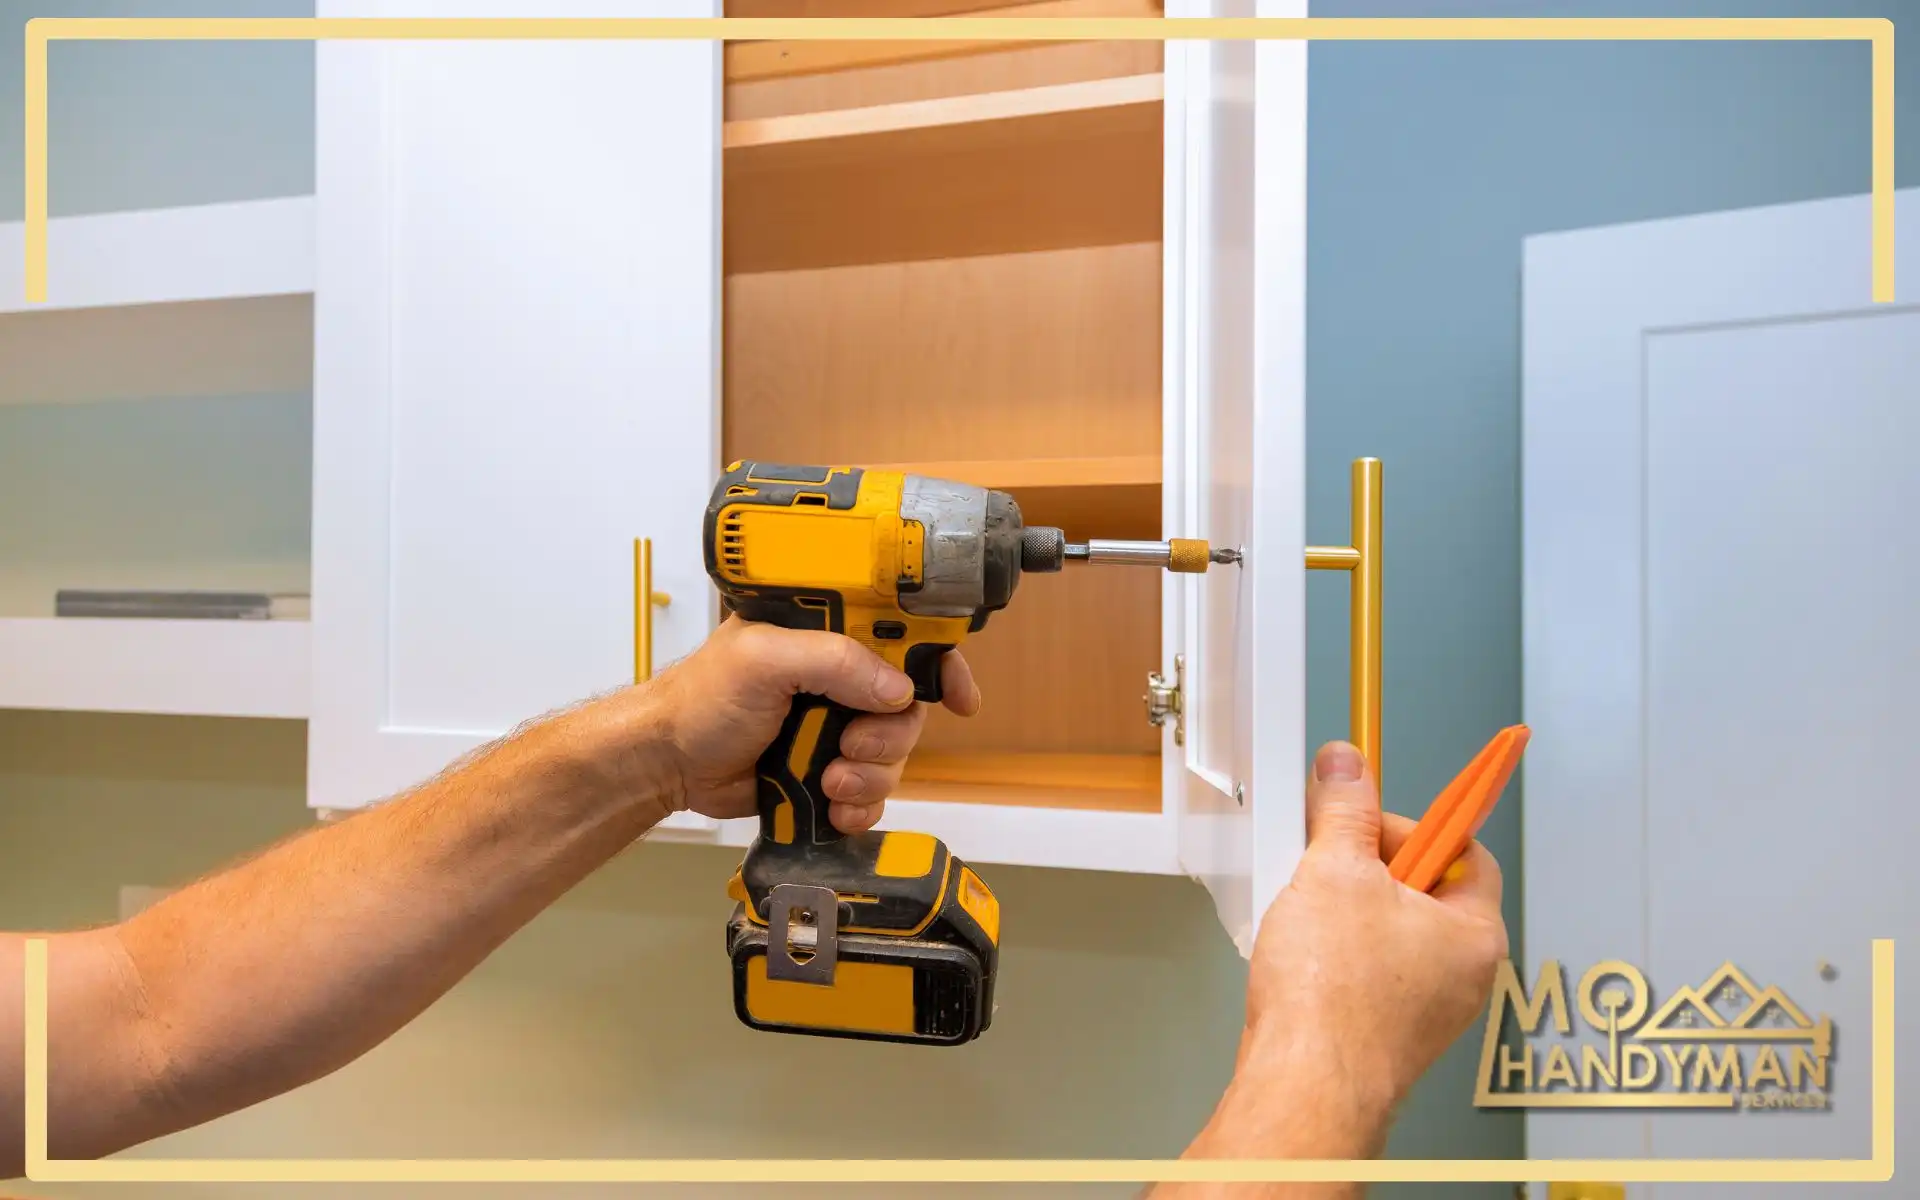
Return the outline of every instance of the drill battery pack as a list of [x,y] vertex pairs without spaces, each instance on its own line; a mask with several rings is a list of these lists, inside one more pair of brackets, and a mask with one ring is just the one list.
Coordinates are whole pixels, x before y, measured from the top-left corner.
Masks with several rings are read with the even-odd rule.
[[[736,873],[728,889],[737,901],[726,930],[737,1016],[748,1026],[766,1031],[937,1045],[959,1045],[979,1037],[990,1026],[999,937],[999,903],[976,874],[929,834],[890,832],[855,836],[879,864],[900,874],[869,874],[862,885],[891,895],[851,894],[815,882],[796,884],[757,880],[758,888]],[[762,892],[764,901],[750,900],[751,892]],[[922,872],[907,876],[901,864]]]

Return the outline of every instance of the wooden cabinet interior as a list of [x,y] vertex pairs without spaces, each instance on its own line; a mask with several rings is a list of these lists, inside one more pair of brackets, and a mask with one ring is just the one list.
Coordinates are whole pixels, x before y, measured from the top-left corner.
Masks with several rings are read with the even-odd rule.
[[[887,465],[1012,490],[1030,522],[1064,525],[1070,537],[1160,537],[1161,370],[1162,50],[1160,43],[758,43],[732,43],[725,54],[724,457]],[[1158,812],[1160,732],[1147,723],[1141,698],[1148,673],[1160,666],[1160,577],[1148,571],[1074,571],[1026,578],[1013,604],[965,647],[985,697],[984,711],[970,720],[935,712],[908,776],[915,799]],[[1157,0],[1061,0],[992,6],[977,0],[728,0],[728,16],[1160,16]]]

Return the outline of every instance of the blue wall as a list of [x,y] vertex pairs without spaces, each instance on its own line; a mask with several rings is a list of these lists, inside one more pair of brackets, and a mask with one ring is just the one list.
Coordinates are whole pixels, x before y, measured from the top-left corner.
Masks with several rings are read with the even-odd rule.
[[[49,204],[53,216],[306,194],[313,192],[314,52],[310,43],[72,43],[52,45],[49,55]],[[20,220],[23,208],[22,28],[32,16],[312,16],[312,0],[0,0],[0,221]]]
[[[1499,727],[1524,717],[1520,664],[1520,240],[1542,232],[1864,192],[1869,184],[1869,52],[1864,44],[1319,44],[1310,49],[1308,360],[1309,532],[1315,540],[1336,540],[1346,527],[1346,461],[1369,453],[1385,460],[1387,541],[1383,755],[1389,807],[1415,813]],[[1447,2],[1436,0],[1313,0],[1312,16],[1889,16],[1902,31],[1920,31],[1920,0],[1689,0],[1685,3]],[[1389,1147],[1396,1156],[1510,1156],[1523,1151],[1521,1118],[1471,1109],[1474,1040],[1469,1037],[1425,1083]],[[1310,585],[1310,737],[1342,737],[1346,721],[1344,580],[1322,577]],[[1898,183],[1920,181],[1920,56],[1898,55]],[[1516,788],[1482,834],[1507,869],[1509,922],[1520,933],[1519,846],[1524,807]],[[1508,1196],[1504,1187],[1419,1188],[1418,1195]]]

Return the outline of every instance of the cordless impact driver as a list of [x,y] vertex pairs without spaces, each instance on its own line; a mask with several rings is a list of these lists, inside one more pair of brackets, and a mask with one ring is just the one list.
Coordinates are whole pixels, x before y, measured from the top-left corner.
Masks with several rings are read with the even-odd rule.
[[[750,1027],[772,1031],[952,1046],[977,1038],[991,1023],[1001,919],[998,901],[981,877],[932,835],[894,830],[845,835],[830,825],[822,777],[856,711],[816,695],[800,695],[757,766],[759,831],[727,888],[736,905],[726,929],[737,1015]],[[736,462],[728,467],[712,493],[702,530],[705,565],[727,608],[739,619],[843,634],[868,647],[912,679],[916,701],[940,701],[942,659],[1010,602],[1023,572],[1056,572],[1068,561],[1131,563],[1192,572],[1239,556],[1198,541],[1068,543],[1059,528],[1026,525],[1012,495],[963,483],[858,467]]]

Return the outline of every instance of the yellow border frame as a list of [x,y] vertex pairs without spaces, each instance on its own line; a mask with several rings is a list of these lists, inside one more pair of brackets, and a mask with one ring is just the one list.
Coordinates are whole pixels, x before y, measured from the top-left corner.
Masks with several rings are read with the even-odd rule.
[[385,40],[940,40],[1079,41],[1102,40],[1575,41],[1868,41],[1871,45],[1871,295],[1875,304],[1894,301],[1894,24],[1883,18],[791,18],[40,18],[26,22],[24,60],[25,298],[28,303],[46,302],[48,197],[48,46],[54,40],[236,41]]
[[[754,40],[1252,40],[1603,41],[1865,40],[1871,44],[1871,257],[1873,302],[1894,301],[1894,25],[1886,18],[1534,18],[1341,19],[1307,18],[959,18],[842,19],[624,19],[34,18],[25,26],[25,299],[45,303],[47,268],[47,72],[49,43],[56,40],[561,40],[606,39]],[[35,1182],[1147,1182],[1151,1181],[1570,1182],[1601,1178],[1624,1182],[1885,1182],[1894,1172],[1894,942],[1873,942],[1871,1158],[1854,1160],[919,1160],[55,1160],[48,1158],[48,941],[36,938],[26,943],[26,1175]]]
[[1873,941],[1871,976],[1871,1158],[1851,1160],[1735,1159],[1136,1160],[668,1159],[213,1160],[161,1159],[55,1160],[48,1158],[48,941],[40,937],[25,945],[25,1175],[32,1182],[357,1183],[853,1182],[1044,1183],[1087,1182],[1576,1182],[1594,1179],[1628,1182],[1886,1182],[1894,1175],[1894,941]]

